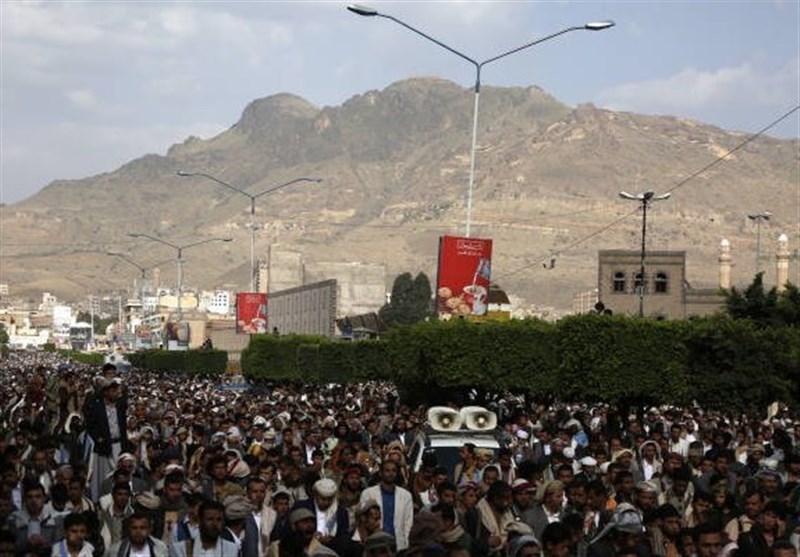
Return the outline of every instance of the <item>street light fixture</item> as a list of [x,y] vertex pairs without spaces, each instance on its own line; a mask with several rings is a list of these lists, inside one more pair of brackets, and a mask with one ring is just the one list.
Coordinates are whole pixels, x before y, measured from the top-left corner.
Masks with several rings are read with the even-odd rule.
[[638,201],[642,205],[642,222],[641,245],[640,268],[638,285],[639,303],[638,313],[640,318],[644,316],[645,275],[646,237],[646,224],[647,210],[650,203],[654,201],[667,200],[671,195],[669,192],[658,196],[652,190],[635,195],[622,191],[618,194],[622,199]]
[[768,211],[762,211],[764,212],[753,214],[748,214],[748,219],[755,221],[757,228],[757,238],[755,262],[755,270],[756,276],[760,271],[760,254],[761,232],[761,226],[762,222],[770,221],[772,217],[772,213]]
[[135,238],[144,238],[164,245],[172,248],[176,250],[177,256],[178,274],[177,278],[178,284],[178,299],[177,297],[178,320],[182,321],[182,304],[183,282],[183,251],[190,248],[212,242],[231,242],[233,238],[227,238],[217,237],[200,240],[192,243],[181,245],[177,245],[157,237],[148,234],[140,233],[129,233],[128,236]]
[[139,270],[141,274],[141,285],[139,289],[139,295],[142,306],[142,311],[144,315],[144,282],[146,278],[146,271],[158,267],[158,266],[172,261],[171,259],[158,262],[153,264],[148,267],[144,267],[124,254],[116,252],[106,251],[105,255],[118,258]]
[[255,203],[256,199],[294,184],[301,182],[321,183],[322,179],[305,177],[297,178],[288,182],[271,187],[257,194],[251,194],[239,188],[221,180],[212,175],[201,172],[196,172],[178,171],[177,175],[181,177],[201,177],[212,181],[236,192],[250,199],[250,228],[251,232],[250,247],[250,291],[255,293],[255,284],[257,271],[255,265]]
[[364,17],[380,17],[391,20],[452,53],[473,65],[476,71],[474,94],[473,122],[470,155],[470,165],[466,217],[465,236],[470,237],[473,192],[474,186],[477,128],[478,123],[481,76],[482,68],[486,65],[564,34],[574,31],[599,31],[607,29],[615,25],[614,21],[605,21],[591,22],[583,25],[569,27],[495,56],[479,62],[470,57],[399,19],[391,15],[382,13],[371,7],[357,4],[346,6],[351,12]]

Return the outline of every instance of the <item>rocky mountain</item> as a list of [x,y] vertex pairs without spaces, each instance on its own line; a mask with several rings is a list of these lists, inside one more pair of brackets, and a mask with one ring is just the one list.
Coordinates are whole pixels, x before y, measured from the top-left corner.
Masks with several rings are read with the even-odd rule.
[[[321,184],[300,183],[257,200],[258,254],[276,242],[302,252],[308,260],[382,262],[388,266],[389,280],[403,271],[435,273],[439,235],[464,233],[472,110],[472,91],[445,80],[426,78],[398,82],[384,89],[355,96],[339,106],[320,108],[293,94],[280,94],[253,101],[229,130],[211,139],[189,138],[163,155],[146,155],[110,172],[80,180],[55,181],[29,199],[0,209],[1,277],[15,293],[30,294],[46,289],[68,299],[107,289],[129,287],[139,272],[104,252],[122,252],[145,267],[176,256],[169,248],[127,236],[131,232],[147,233],[180,245],[212,236],[233,236],[234,243],[204,245],[185,253],[185,284],[208,288],[222,283],[245,288],[249,281],[249,202],[242,196],[202,178],[179,178],[177,170],[205,172],[254,194],[301,176],[324,178]],[[745,135],[673,117],[614,112],[587,105],[569,108],[538,88],[484,88],[481,103],[472,236],[494,238],[494,280],[527,303],[569,309],[573,294],[596,287],[597,250],[612,248],[638,249],[642,223],[635,204],[617,198],[618,191],[674,191],[671,199],[654,205],[648,213],[648,249],[687,250],[689,282],[713,286],[717,275],[716,256],[720,238],[727,237],[734,248],[734,282],[749,283],[754,273],[756,230],[746,214],[769,209],[776,216],[762,227],[761,253],[769,282],[774,240],[781,231],[797,242],[800,171],[797,141],[762,136],[703,173],[695,174],[746,139]],[[165,282],[173,280],[174,265],[160,265]],[[798,277],[796,256],[789,276]],[[542,264],[557,259],[552,270]]]

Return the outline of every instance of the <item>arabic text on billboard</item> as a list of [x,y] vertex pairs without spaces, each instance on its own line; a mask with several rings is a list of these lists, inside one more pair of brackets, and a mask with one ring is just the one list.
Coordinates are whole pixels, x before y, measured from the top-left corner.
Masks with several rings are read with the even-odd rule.
[[437,286],[437,310],[441,316],[455,316],[484,315],[487,311],[491,269],[492,239],[487,239],[444,236],[440,238]]
[[237,333],[244,334],[267,333],[267,295],[264,293],[238,293],[236,306],[237,312]]

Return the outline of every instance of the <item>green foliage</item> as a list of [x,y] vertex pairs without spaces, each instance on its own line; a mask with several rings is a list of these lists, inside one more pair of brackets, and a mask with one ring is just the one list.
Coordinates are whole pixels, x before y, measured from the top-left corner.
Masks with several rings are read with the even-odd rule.
[[48,343],[43,344],[42,349],[43,351],[48,353],[52,353],[56,352],[56,347],[54,343],[52,343],[48,342]]
[[396,326],[411,325],[425,320],[433,315],[432,289],[429,278],[424,273],[420,273],[413,279],[411,273],[403,273],[396,277],[392,288],[391,301],[380,309],[379,315],[388,326]]
[[[265,335],[251,335],[248,347],[242,352],[241,361],[242,371],[244,376],[251,379],[296,382],[303,381],[304,375],[298,365],[298,346],[305,344],[321,344],[331,342],[327,337],[310,335],[284,335],[280,336],[263,334]],[[310,370],[304,373],[312,373]]]
[[105,354],[101,353],[85,353],[77,351],[67,350],[62,350],[58,352],[73,361],[95,366],[102,366],[104,362]]
[[205,376],[220,376],[225,373],[227,365],[227,352],[220,350],[205,350],[171,351],[154,349],[145,351],[132,353],[127,356],[133,367],[150,371],[183,371],[193,374]]
[[648,404],[686,402],[687,393],[683,339],[685,324],[678,321],[656,321],[599,315],[586,315],[566,318],[558,323],[558,336],[560,363],[555,391],[559,397],[569,400],[601,401],[642,406]]
[[228,355],[226,351],[213,349],[206,349],[204,350],[191,350],[184,352],[185,356],[183,369],[191,374],[207,376],[219,376],[225,373],[228,361]]
[[793,284],[789,283],[783,291],[779,294],[776,311],[778,319],[782,324],[800,327],[800,289]]
[[9,336],[7,332],[4,324],[0,323],[0,346],[5,345],[9,342]]
[[793,328],[779,328],[769,329],[759,328],[756,322],[744,319],[735,320],[727,316],[692,321],[692,333],[687,340],[688,360],[687,370],[691,378],[690,387],[691,397],[704,407],[737,411],[762,411],[771,401],[778,400],[789,401],[793,399],[792,377],[796,386],[800,375],[798,371],[798,330]]
[[[116,323],[116,319],[112,317],[101,318],[95,314],[93,326],[93,331],[95,335],[104,335],[109,325]],[[90,312],[77,312],[76,321],[88,323],[92,323],[92,318]]]
[[763,282],[763,273],[758,273],[751,284],[743,291],[739,291],[734,287],[725,293],[725,305],[727,314],[736,319],[748,319],[761,326],[800,326],[800,291],[795,285],[788,283],[783,291],[778,294],[776,286],[765,292]]
[[555,324],[532,319],[506,322],[432,321],[392,329],[378,341],[334,342],[325,337],[254,335],[242,358],[242,369],[249,378],[311,383],[345,383],[370,379],[386,379],[395,382],[408,404],[463,402],[467,391],[474,388],[479,394],[502,390],[521,392],[542,400],[599,401],[637,408],[655,404],[685,404],[695,399],[706,407],[733,410],[761,409],[774,400],[789,402],[800,398],[800,329],[794,327],[762,327],[749,320],[738,320],[725,316],[687,321],[660,321],[594,314],[568,317]]

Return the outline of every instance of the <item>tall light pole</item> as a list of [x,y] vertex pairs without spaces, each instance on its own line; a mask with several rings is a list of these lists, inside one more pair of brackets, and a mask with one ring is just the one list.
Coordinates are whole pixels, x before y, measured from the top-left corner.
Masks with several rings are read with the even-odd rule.
[[482,68],[491,63],[569,32],[582,30],[595,31],[605,30],[616,25],[613,21],[590,22],[584,25],[566,28],[513,49],[479,62],[448,45],[393,16],[379,12],[375,9],[367,6],[355,4],[347,7],[348,10],[358,15],[368,17],[380,17],[391,20],[452,53],[473,65],[476,71],[474,90],[473,122],[470,155],[470,165],[466,215],[465,236],[469,237],[471,230],[471,217],[474,182],[477,132],[478,123],[481,74]]
[[140,233],[128,233],[129,236],[135,238],[144,238],[164,245],[176,249],[178,270],[177,272],[178,292],[177,304],[178,314],[178,320],[182,321],[182,304],[183,280],[183,251],[190,248],[212,242],[231,242],[233,238],[225,238],[219,237],[209,238],[188,244],[181,245],[177,245],[157,237],[148,234]]
[[761,223],[768,221],[772,218],[772,213],[768,211],[764,211],[760,213],[748,214],[748,219],[755,221],[757,229],[757,239],[755,261],[755,274],[757,275],[760,271],[760,254],[761,232]]
[[142,304],[142,313],[145,314],[144,297],[144,283],[146,279],[146,271],[158,267],[158,266],[172,261],[171,259],[158,262],[153,264],[148,267],[144,267],[124,254],[116,252],[106,251],[105,255],[118,258],[139,270],[141,275],[141,283],[139,289],[139,297]]
[[221,180],[212,175],[201,172],[178,171],[177,175],[183,177],[201,177],[212,181],[236,192],[250,199],[250,228],[251,232],[250,245],[250,291],[255,293],[255,285],[257,272],[255,262],[255,203],[256,199],[284,188],[297,183],[304,182],[320,183],[323,179],[317,178],[300,177],[282,184],[271,187],[257,194],[251,194],[239,188]]
[[638,313],[639,317],[644,317],[644,300],[646,285],[645,276],[646,238],[646,221],[648,207],[651,202],[668,199],[671,194],[669,193],[658,195],[651,191],[645,192],[635,195],[623,191],[618,194],[623,199],[636,201],[641,203],[642,213],[641,253],[640,260],[640,267],[638,291],[639,299],[639,306]]

